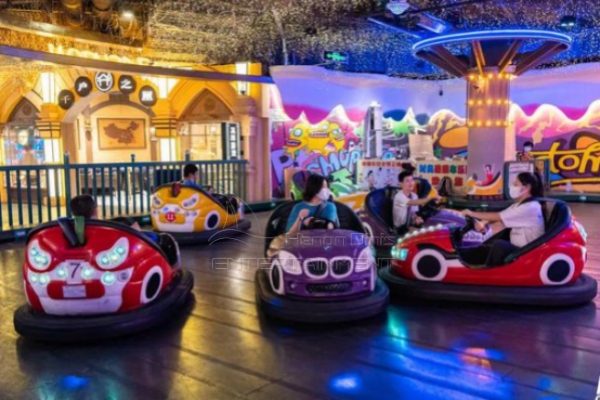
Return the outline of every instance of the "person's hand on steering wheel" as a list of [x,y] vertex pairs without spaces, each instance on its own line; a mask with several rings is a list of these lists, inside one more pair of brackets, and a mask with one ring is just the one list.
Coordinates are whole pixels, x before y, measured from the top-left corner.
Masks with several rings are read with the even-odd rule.
[[477,232],[481,233],[485,233],[486,231],[486,223],[483,223],[485,222],[479,220],[475,220],[474,224],[474,228]]
[[310,227],[312,223],[314,218],[312,217],[307,217],[302,220],[302,225],[305,229],[306,228]]
[[472,211],[468,209],[464,209],[460,211],[461,214],[466,217],[472,217]]

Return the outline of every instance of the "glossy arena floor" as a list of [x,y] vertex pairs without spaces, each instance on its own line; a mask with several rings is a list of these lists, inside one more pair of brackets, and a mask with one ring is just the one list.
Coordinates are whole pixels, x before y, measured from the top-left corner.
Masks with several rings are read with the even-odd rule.
[[[252,231],[258,237],[182,251],[183,265],[195,273],[195,301],[183,315],[162,328],[136,336],[94,345],[50,346],[23,341],[13,330],[12,319],[14,310],[24,302],[20,269],[23,257],[23,245],[18,243],[0,246],[0,269],[3,279],[0,285],[0,399],[280,399],[470,399],[594,399],[600,373],[600,300],[580,308],[551,310],[483,307],[468,305],[393,303],[385,316],[357,323],[325,328],[294,326],[262,320],[255,309],[253,269],[211,269],[211,258],[248,259],[262,257],[263,243],[261,237],[268,213],[255,215]],[[573,212],[584,224],[590,236],[588,274],[600,279],[600,205],[572,205]]]

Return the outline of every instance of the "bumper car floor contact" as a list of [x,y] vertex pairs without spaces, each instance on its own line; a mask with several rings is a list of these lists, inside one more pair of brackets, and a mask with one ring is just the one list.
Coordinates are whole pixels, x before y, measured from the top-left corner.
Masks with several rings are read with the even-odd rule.
[[353,321],[377,315],[384,312],[389,302],[389,291],[386,285],[379,278],[376,283],[375,290],[369,295],[355,298],[339,299],[333,298],[328,301],[313,301],[287,297],[276,294],[271,287],[268,275],[268,270],[258,270],[255,276],[255,288],[257,305],[266,315],[284,320],[308,323],[333,323]]
[[241,235],[247,232],[251,227],[251,222],[248,220],[242,220],[237,223],[222,229],[217,229],[201,232],[180,233],[176,232],[168,232],[177,242],[180,245],[205,244],[211,242],[215,242],[219,240]]
[[191,298],[190,293],[194,284],[194,277],[190,271],[181,270],[161,295],[153,301],[139,309],[121,313],[92,316],[56,316],[40,313],[34,310],[27,304],[20,307],[14,314],[14,325],[17,332],[24,337],[39,341],[64,343],[77,342],[87,342],[118,337],[140,332],[162,323],[171,318],[184,308],[185,303]]
[[408,298],[420,298],[425,300],[470,302],[511,305],[550,306],[570,306],[590,302],[597,294],[597,280],[583,273],[576,282],[570,285],[529,287],[521,286],[496,286],[448,283],[412,280],[397,275],[390,271],[390,268],[384,268],[379,271],[379,275],[389,287],[393,296]]

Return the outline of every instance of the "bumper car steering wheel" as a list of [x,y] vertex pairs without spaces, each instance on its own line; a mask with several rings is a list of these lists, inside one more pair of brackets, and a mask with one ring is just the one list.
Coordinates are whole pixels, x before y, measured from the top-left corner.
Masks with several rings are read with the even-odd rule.
[[440,205],[437,201],[436,199],[431,199],[416,212],[416,215],[420,217],[425,221],[438,213],[440,209]]
[[313,218],[308,225],[307,225],[303,223],[301,225],[301,230],[306,230],[325,229],[329,229],[329,224],[332,224],[333,228],[338,228],[338,224],[334,221],[325,218],[319,217],[315,218]]
[[465,226],[461,228],[454,231],[454,240],[457,245],[458,245],[462,244],[463,238],[468,232],[475,229],[476,219],[472,217],[468,216],[465,216],[466,222]]

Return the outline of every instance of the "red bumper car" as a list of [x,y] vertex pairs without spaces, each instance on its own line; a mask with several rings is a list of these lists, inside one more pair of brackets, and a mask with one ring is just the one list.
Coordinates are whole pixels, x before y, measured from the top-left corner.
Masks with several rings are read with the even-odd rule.
[[80,242],[75,232],[72,220],[62,219],[40,225],[29,233],[26,243],[26,255],[23,268],[24,286],[28,304],[22,306],[15,312],[14,319],[15,330],[22,336],[38,340],[60,342],[87,341],[116,337],[141,331],[165,321],[181,309],[189,297],[193,284],[193,274],[181,269],[178,245],[169,234],[142,233],[117,222],[94,220],[86,221],[84,242]]
[[[588,302],[597,295],[597,281],[582,273],[587,259],[586,250],[586,234],[582,226],[572,219],[571,213],[566,203],[551,199],[540,199],[541,203],[547,208],[546,233],[533,242],[508,254],[500,266],[486,266],[485,257],[477,257],[473,249],[461,248],[462,237],[472,226],[472,222],[462,229],[439,226],[425,229],[405,236],[399,240],[392,252],[391,266],[380,271],[381,276],[394,295],[439,300],[471,301],[489,303],[537,305],[572,305]],[[506,239],[507,230],[489,239],[484,245],[500,239]]]

